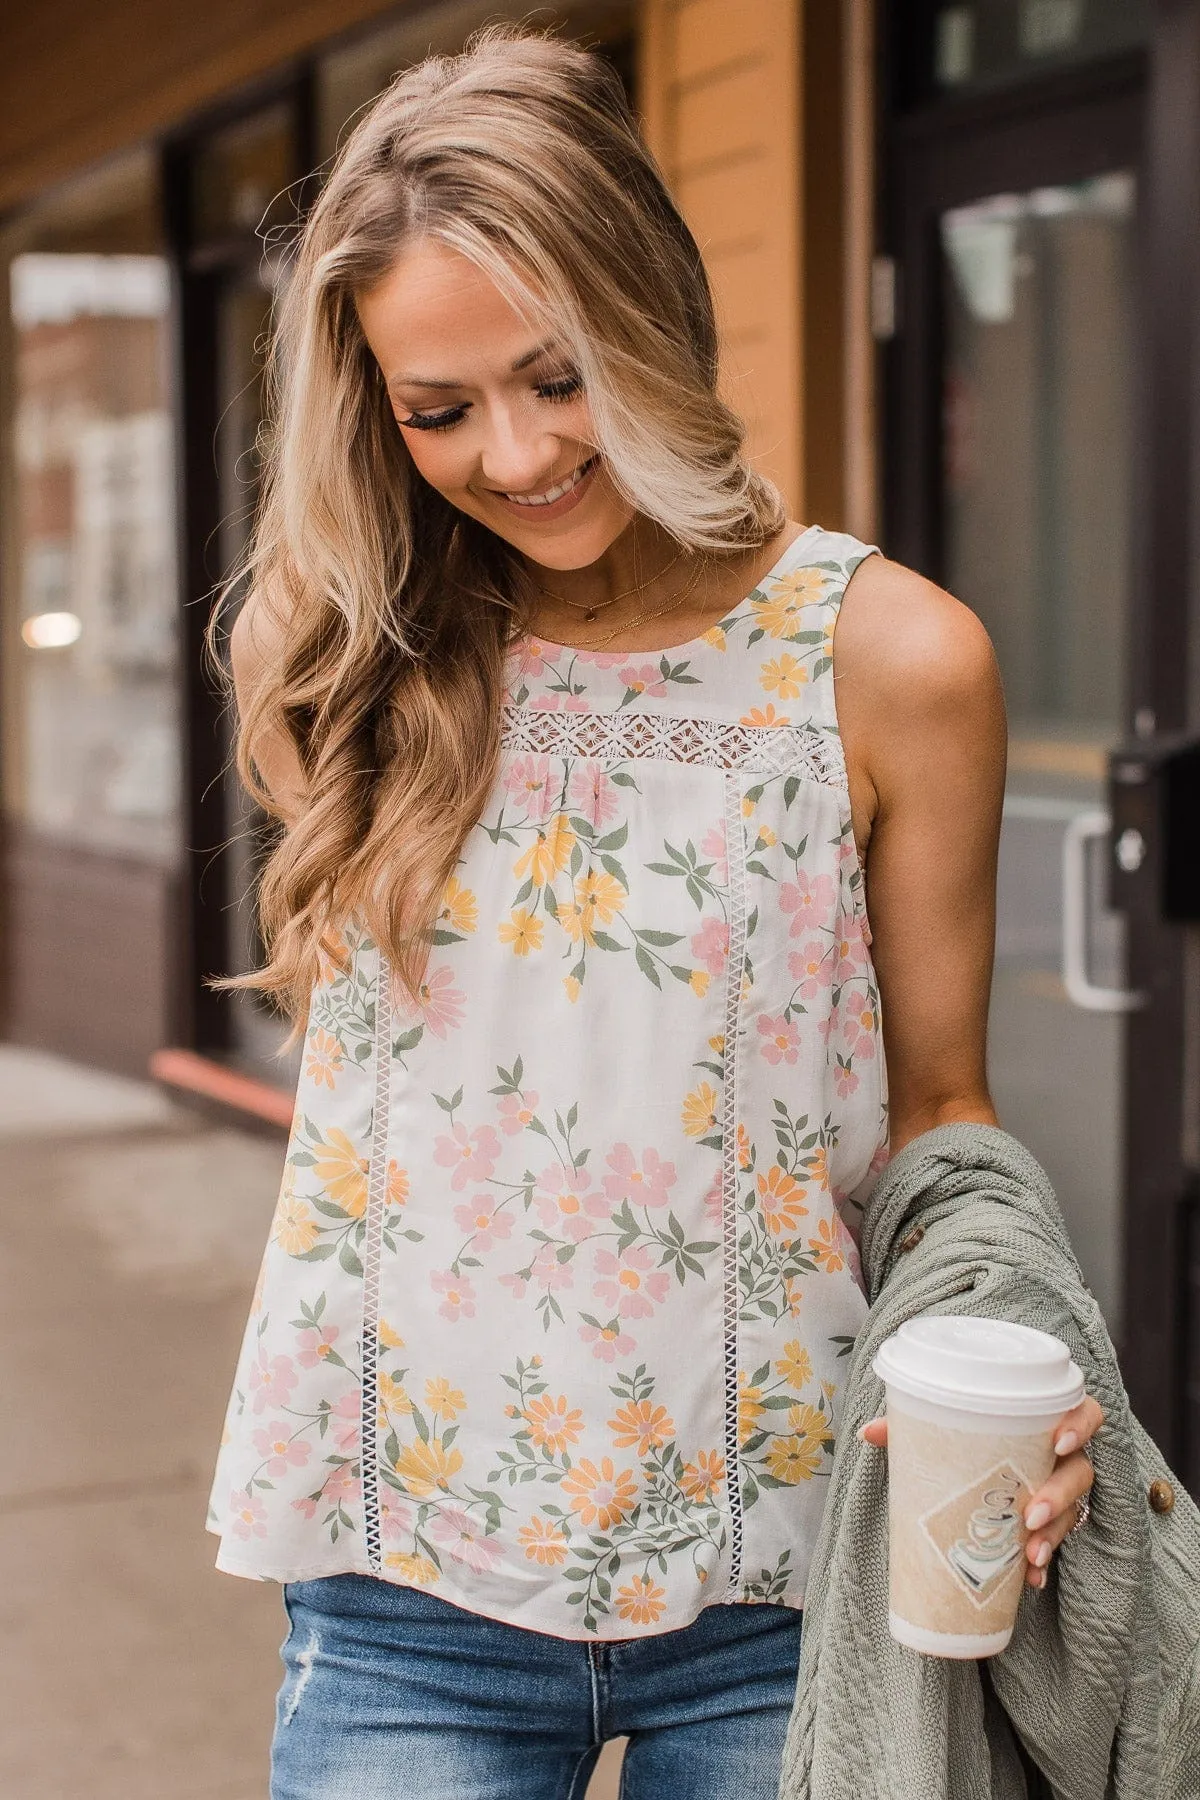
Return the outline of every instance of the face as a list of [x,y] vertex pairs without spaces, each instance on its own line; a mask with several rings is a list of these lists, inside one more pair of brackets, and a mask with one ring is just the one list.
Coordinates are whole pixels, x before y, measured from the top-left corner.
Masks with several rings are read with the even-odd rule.
[[418,473],[451,503],[544,567],[565,570],[585,567],[599,558],[632,521],[634,511],[614,492],[595,444],[590,408],[567,349],[545,333],[540,337],[485,274],[459,254],[427,240],[406,247],[383,279],[356,298],[365,337],[383,373],[395,418]]

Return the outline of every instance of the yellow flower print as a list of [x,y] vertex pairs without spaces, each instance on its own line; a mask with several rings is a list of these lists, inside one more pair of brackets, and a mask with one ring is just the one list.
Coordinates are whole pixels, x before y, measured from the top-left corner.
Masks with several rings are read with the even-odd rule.
[[418,1439],[402,1448],[395,1464],[395,1471],[406,1489],[413,1497],[421,1499],[431,1498],[439,1489],[446,1491],[453,1478],[461,1469],[464,1460],[460,1451],[453,1448],[446,1450],[440,1437],[434,1437],[427,1443]]
[[559,907],[558,919],[572,941],[577,943],[581,938],[589,944],[594,943],[597,925],[606,926],[624,906],[627,895],[621,884],[605,871],[591,869],[576,879],[574,890],[575,900]]
[[389,1205],[399,1208],[405,1204],[409,1196],[410,1186],[408,1174],[394,1159],[389,1159],[387,1178],[387,1198]]
[[305,1074],[319,1085],[324,1085],[333,1090],[336,1084],[336,1077],[343,1067],[343,1053],[337,1038],[319,1027],[309,1041],[305,1069]]
[[811,1381],[813,1372],[811,1357],[809,1351],[796,1339],[785,1343],[783,1357],[775,1363],[776,1372],[789,1386],[801,1391]]
[[438,1580],[439,1572],[435,1564],[429,1558],[395,1551],[386,1553],[384,1560],[386,1566],[395,1569],[403,1582],[421,1586],[431,1585]]
[[743,1446],[756,1430],[758,1421],[765,1411],[761,1388],[749,1385],[745,1372],[739,1370],[738,1383],[738,1446]]
[[380,1318],[378,1325],[378,1338],[381,1345],[390,1350],[396,1350],[404,1347],[404,1341],[384,1319]]
[[807,1215],[808,1209],[804,1202],[804,1190],[794,1178],[775,1164],[757,1176],[758,1198],[768,1231],[789,1243],[797,1228],[800,1218]]
[[744,1125],[739,1122],[736,1133],[737,1159],[739,1168],[745,1171],[750,1165],[752,1152],[748,1133]]
[[706,993],[710,982],[710,975],[706,970],[692,969],[689,979],[689,984],[694,992],[701,997]]
[[286,1255],[300,1256],[312,1249],[320,1234],[319,1224],[302,1202],[293,1195],[284,1194],[277,1209],[273,1238]]
[[757,836],[757,848],[771,848],[777,841],[777,835],[768,827],[764,825],[759,828]]
[[755,801],[748,796],[743,796],[741,804],[741,810],[743,818],[750,817],[755,809]]
[[676,1426],[663,1405],[656,1406],[648,1399],[618,1408],[615,1416],[606,1423],[613,1434],[614,1447],[619,1449],[636,1445],[638,1456],[646,1456],[651,1448],[658,1448],[675,1436]]
[[724,1034],[722,1033],[710,1037],[707,1041],[708,1047],[714,1051],[717,1055],[723,1055],[724,1049]]
[[617,1610],[620,1617],[640,1625],[657,1623],[665,1608],[665,1589],[655,1584],[649,1574],[633,1578],[631,1583],[618,1589],[616,1599]]
[[380,1404],[387,1412],[405,1415],[411,1413],[412,1404],[402,1383],[386,1372],[381,1372],[377,1378],[377,1393]]
[[557,1566],[566,1561],[568,1540],[562,1526],[556,1521],[543,1518],[535,1513],[526,1526],[521,1527],[518,1532],[518,1540],[524,1545],[526,1558],[544,1566]]
[[579,1440],[583,1425],[583,1415],[581,1409],[569,1409],[565,1394],[555,1398],[548,1395],[531,1399],[522,1416],[530,1426],[531,1438],[535,1447],[548,1449],[555,1454],[560,1454]]
[[581,1458],[560,1484],[572,1511],[577,1512],[584,1527],[597,1526],[600,1531],[608,1531],[632,1509],[635,1503],[637,1491],[632,1468],[616,1472],[612,1458],[603,1457],[598,1467],[591,1459]]
[[358,1156],[349,1138],[339,1128],[330,1128],[324,1141],[318,1144],[314,1172],[323,1184],[330,1199],[351,1217],[360,1218],[366,1210],[368,1163]]
[[698,1453],[694,1462],[686,1463],[680,1482],[681,1488],[689,1498],[702,1501],[710,1499],[725,1478],[724,1458],[717,1450]]
[[572,976],[563,978],[563,985],[569,1000],[573,1003],[577,1001],[581,990],[581,984],[578,979]]
[[511,945],[515,955],[523,956],[542,947],[544,927],[543,920],[522,906],[511,911],[509,922],[498,924],[497,932],[500,942]]
[[802,687],[808,680],[807,670],[799,659],[785,652],[776,659],[763,664],[760,671],[760,684],[766,691],[776,694],[780,700],[798,699]]
[[715,1088],[707,1082],[702,1082],[695,1090],[686,1096],[681,1115],[683,1129],[687,1135],[698,1138],[706,1136],[716,1127],[718,1120],[718,1098]]
[[772,1439],[765,1459],[768,1470],[775,1479],[790,1484],[795,1484],[812,1479],[819,1469],[821,1460],[821,1440],[810,1437],[789,1437]]
[[793,1317],[800,1317],[803,1300],[803,1291],[796,1276],[786,1275],[784,1279],[785,1292],[788,1306]]
[[433,1413],[449,1422],[454,1420],[459,1412],[465,1411],[467,1403],[463,1391],[453,1388],[445,1377],[427,1379],[425,1387],[425,1396],[426,1404]]
[[821,1384],[822,1391],[826,1399],[831,1401],[837,1392],[836,1384],[828,1380],[823,1380]]
[[773,637],[789,637],[801,628],[801,608],[820,602],[824,593],[824,579],[821,570],[810,568],[797,570],[772,582],[767,593],[752,602],[756,624]]
[[576,835],[566,815],[559,813],[538,830],[535,840],[516,862],[512,873],[521,881],[531,878],[536,886],[542,886],[549,882],[568,865],[576,840]]
[[757,727],[777,727],[789,725],[790,721],[788,714],[777,713],[772,702],[764,708],[753,708],[738,720],[743,725]]
[[456,932],[467,933],[475,931],[478,923],[478,905],[475,895],[468,889],[460,885],[456,877],[450,876],[443,893],[442,905],[438,916],[439,922]]
[[788,1429],[797,1435],[815,1439],[819,1443],[828,1442],[832,1436],[828,1418],[820,1409],[804,1402],[792,1404],[788,1411]]
[[719,626],[715,626],[701,634],[700,640],[709,644],[720,651],[725,651],[727,647],[727,635]]
[[828,1274],[838,1273],[845,1268],[845,1259],[840,1245],[837,1240],[832,1221],[823,1218],[818,1224],[818,1236],[808,1239],[808,1245],[820,1267]]

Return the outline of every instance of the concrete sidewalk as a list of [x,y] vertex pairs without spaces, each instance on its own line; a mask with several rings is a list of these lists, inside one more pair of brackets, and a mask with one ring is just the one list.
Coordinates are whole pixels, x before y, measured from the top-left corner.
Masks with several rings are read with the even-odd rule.
[[[7,1408],[0,1465],[0,1585],[4,1702],[0,1710],[0,1792],[5,1800],[266,1800],[268,1751],[284,1621],[278,1587],[218,1575],[213,1568],[214,1541],[203,1529],[208,1484],[234,1361],[279,1181],[282,1141],[212,1125],[169,1103],[156,1089],[0,1044],[0,1357]],[[589,1789],[589,1800],[615,1797],[619,1749],[611,1745]]]

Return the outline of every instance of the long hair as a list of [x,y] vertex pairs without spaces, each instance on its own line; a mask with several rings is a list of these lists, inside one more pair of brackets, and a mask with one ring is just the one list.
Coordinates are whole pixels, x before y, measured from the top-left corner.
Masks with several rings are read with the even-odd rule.
[[277,839],[259,878],[257,899],[266,965],[212,985],[263,990],[301,1025],[323,961],[353,913],[373,936],[412,998],[417,998],[448,880],[498,771],[506,652],[531,619],[534,587],[510,545],[452,506],[416,474],[358,319],[355,297],[385,275],[406,243],[426,239],[466,256],[536,318],[546,319],[577,361],[610,480],[628,502],[685,548],[731,553],[763,545],[785,521],[779,492],[745,462],[743,423],[717,395],[718,345],[711,295],[699,251],[642,139],[616,73],[601,55],[548,36],[492,27],[475,36],[460,56],[430,58],[397,76],[350,133],[298,238],[268,351],[262,494],[249,550],[213,614],[208,645],[215,653],[224,603],[246,588],[274,621],[280,649],[244,704],[235,746],[238,776],[262,807],[279,816],[255,763],[263,733],[286,732],[304,769],[306,807]]

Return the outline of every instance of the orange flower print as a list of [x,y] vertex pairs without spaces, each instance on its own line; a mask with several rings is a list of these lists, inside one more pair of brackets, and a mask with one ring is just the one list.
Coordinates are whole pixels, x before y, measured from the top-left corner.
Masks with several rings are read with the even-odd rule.
[[819,1221],[817,1236],[808,1240],[808,1247],[825,1273],[832,1274],[841,1272],[845,1266],[845,1259],[834,1228],[832,1221],[826,1218]]
[[388,1413],[407,1415],[412,1412],[412,1403],[402,1382],[387,1372],[380,1372],[377,1377],[377,1394],[381,1407]]
[[703,997],[707,991],[711,978],[707,970],[693,969],[689,978],[689,985],[698,996]]
[[659,1447],[674,1437],[676,1428],[665,1407],[654,1405],[650,1400],[642,1400],[617,1409],[616,1416],[608,1421],[608,1428],[613,1434],[614,1447],[620,1449],[636,1445],[638,1456],[645,1457],[652,1448]]
[[754,1433],[765,1410],[762,1400],[762,1391],[760,1387],[749,1385],[745,1371],[740,1371],[738,1377],[738,1446],[743,1446]]
[[567,1536],[560,1523],[534,1514],[526,1526],[521,1527],[518,1532],[518,1540],[524,1547],[526,1558],[543,1566],[558,1566],[566,1561],[568,1550]]
[[778,714],[772,702],[764,708],[753,708],[741,717],[739,722],[744,725],[754,727],[777,727],[789,725],[790,721],[788,714]]
[[435,1564],[427,1557],[394,1551],[386,1553],[384,1560],[386,1566],[395,1570],[402,1583],[418,1586],[430,1586],[438,1580],[439,1572]]
[[589,1528],[595,1525],[602,1533],[610,1530],[634,1507],[637,1492],[633,1469],[616,1472],[612,1458],[604,1457],[598,1466],[588,1458],[580,1459],[560,1484],[572,1510],[577,1513],[583,1525]]
[[757,1176],[757,1192],[765,1223],[771,1233],[785,1242],[790,1242],[798,1228],[799,1220],[807,1215],[808,1209],[804,1202],[804,1189],[791,1175],[776,1165],[772,1165]]
[[716,1450],[699,1453],[694,1461],[686,1464],[679,1485],[690,1499],[705,1501],[711,1499],[725,1478],[724,1457]]
[[828,1153],[824,1147],[817,1147],[807,1157],[804,1167],[808,1183],[823,1190],[829,1187]]
[[351,953],[345,938],[339,931],[325,933],[318,947],[318,983],[323,986],[328,986],[348,972]]
[[453,1478],[462,1469],[463,1459],[461,1452],[452,1447],[446,1450],[440,1437],[433,1437],[428,1442],[418,1439],[402,1447],[395,1463],[395,1472],[409,1494],[416,1499],[430,1499],[439,1491],[448,1491]]
[[790,1485],[811,1480],[818,1471],[822,1458],[821,1440],[810,1437],[783,1437],[772,1439],[765,1459],[768,1470],[775,1479]]
[[439,1416],[449,1422],[454,1420],[458,1414],[466,1409],[466,1397],[460,1389],[453,1388],[445,1377],[429,1378],[425,1385],[425,1395],[426,1405],[435,1416]]
[[776,694],[780,700],[798,699],[802,685],[809,679],[804,664],[793,655],[785,653],[762,665],[759,678],[761,686],[767,691]]
[[718,1121],[718,1098],[716,1090],[710,1083],[702,1082],[695,1090],[686,1096],[682,1110],[682,1124],[686,1135],[697,1138],[707,1136],[716,1128]]
[[776,1374],[794,1389],[801,1390],[812,1380],[813,1368],[810,1354],[796,1338],[785,1343],[783,1357],[775,1362]]
[[626,890],[616,879],[603,870],[591,869],[576,879],[573,902],[559,905],[558,920],[572,942],[583,941],[590,945],[595,943],[597,927],[608,925],[623,908],[627,897]]
[[534,1398],[529,1402],[522,1415],[529,1425],[532,1442],[538,1448],[561,1454],[578,1441],[583,1428],[583,1414],[579,1408],[569,1408],[566,1396],[561,1394],[556,1398],[547,1395]]
[[509,922],[501,922],[497,928],[497,935],[500,942],[511,946],[513,953],[518,956],[527,956],[531,950],[539,950],[543,945],[544,923],[542,919],[522,906],[511,910]]
[[327,1130],[324,1141],[317,1143],[314,1173],[323,1186],[329,1199],[350,1217],[361,1218],[366,1211],[368,1160],[359,1157],[354,1146],[344,1132],[334,1127]]
[[513,866],[513,874],[521,882],[531,878],[535,886],[543,886],[551,882],[567,865],[576,842],[576,835],[565,814],[559,813],[538,830],[534,841]]
[[752,603],[756,623],[773,638],[793,637],[802,627],[801,610],[822,600],[824,592],[824,579],[821,571],[815,568],[797,570],[772,582],[765,594],[755,598]]
[[386,1186],[388,1205],[398,1208],[405,1204],[409,1196],[410,1186],[408,1174],[394,1159],[389,1159]]
[[343,1065],[343,1053],[337,1038],[319,1027],[309,1040],[305,1068],[306,1075],[316,1083],[327,1087],[332,1091],[336,1084],[336,1077]]
[[302,1256],[312,1249],[320,1234],[319,1224],[303,1203],[292,1194],[285,1194],[280,1198],[272,1238],[287,1255]]
[[737,1159],[739,1168],[745,1170],[749,1168],[752,1157],[752,1148],[748,1132],[743,1124],[739,1123],[736,1131]]
[[403,1338],[399,1336],[386,1320],[381,1317],[378,1326],[378,1336],[380,1344],[386,1349],[397,1350],[405,1347]]
[[462,886],[452,875],[448,880],[443,893],[441,908],[438,915],[439,922],[456,933],[468,934],[475,931],[478,923],[478,905],[475,895],[468,889]]
[[665,1608],[665,1589],[654,1584],[649,1574],[633,1578],[631,1583],[618,1589],[616,1599],[617,1611],[620,1617],[636,1624],[644,1625],[657,1623]]
[[827,1415],[818,1408],[803,1402],[792,1405],[788,1410],[788,1425],[790,1430],[797,1435],[813,1438],[821,1444],[831,1441],[832,1433]]

